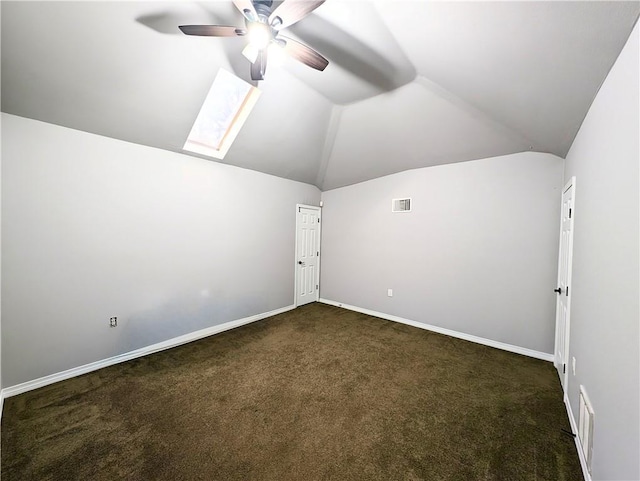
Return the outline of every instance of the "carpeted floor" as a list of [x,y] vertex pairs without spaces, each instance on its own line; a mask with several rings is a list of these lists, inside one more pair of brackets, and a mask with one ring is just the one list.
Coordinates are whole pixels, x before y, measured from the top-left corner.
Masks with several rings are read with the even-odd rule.
[[557,375],[552,364],[326,305],[313,304],[215,336],[6,399],[2,421],[2,481],[66,480],[98,481],[129,480],[170,481],[187,480],[451,480],[560,481],[583,480],[573,439],[561,430],[570,430]]

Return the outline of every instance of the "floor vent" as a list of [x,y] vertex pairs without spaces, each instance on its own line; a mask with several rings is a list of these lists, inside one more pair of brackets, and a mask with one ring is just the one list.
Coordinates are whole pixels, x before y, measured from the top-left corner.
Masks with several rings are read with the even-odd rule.
[[579,403],[579,415],[578,434],[583,453],[589,472],[591,472],[592,449],[593,443],[594,412],[591,404],[585,390],[584,386],[580,386]]
[[411,198],[401,198],[399,199],[392,199],[392,212],[411,212]]

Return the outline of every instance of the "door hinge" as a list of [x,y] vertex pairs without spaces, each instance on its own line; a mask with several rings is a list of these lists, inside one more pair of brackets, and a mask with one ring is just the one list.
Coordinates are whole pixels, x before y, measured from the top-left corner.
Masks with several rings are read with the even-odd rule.
[[316,285],[316,290],[320,289],[319,288],[319,286],[317,283]]
[[569,212],[569,217],[571,220],[572,214],[572,210],[570,207]]
[[318,223],[320,223],[320,218],[318,218]]
[[317,251],[317,256],[319,256],[319,251]]
[[570,295],[569,294],[569,286],[566,286],[566,296]]
[[563,364],[563,374],[567,373],[566,372],[566,364]]

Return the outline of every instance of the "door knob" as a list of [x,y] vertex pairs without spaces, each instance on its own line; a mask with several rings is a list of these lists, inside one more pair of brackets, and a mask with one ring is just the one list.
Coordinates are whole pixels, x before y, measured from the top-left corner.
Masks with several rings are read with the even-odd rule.
[[298,264],[303,265],[303,261],[298,261]]
[[555,289],[554,288],[554,292],[558,293],[559,294],[563,293],[562,292],[562,288],[560,287]]

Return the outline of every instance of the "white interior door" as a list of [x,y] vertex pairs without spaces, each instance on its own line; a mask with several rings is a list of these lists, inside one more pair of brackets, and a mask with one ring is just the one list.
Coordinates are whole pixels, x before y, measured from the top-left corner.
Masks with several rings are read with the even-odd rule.
[[560,376],[562,387],[566,392],[569,367],[569,340],[570,324],[571,276],[573,237],[574,207],[575,177],[572,178],[563,190],[558,269],[558,280],[556,290],[557,296],[556,319],[555,364]]
[[296,230],[296,254],[295,297],[296,307],[319,300],[319,274],[320,252],[320,207],[297,205]]

